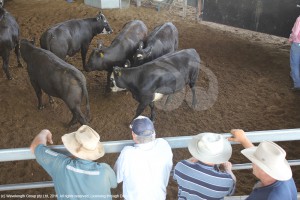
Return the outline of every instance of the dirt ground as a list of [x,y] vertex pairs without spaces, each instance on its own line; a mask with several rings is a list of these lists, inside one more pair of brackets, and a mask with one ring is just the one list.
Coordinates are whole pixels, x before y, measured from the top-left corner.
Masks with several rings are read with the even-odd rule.
[[[164,137],[194,135],[203,132],[227,133],[233,128],[241,128],[248,131],[299,128],[300,114],[300,93],[291,92],[292,85],[289,76],[289,46],[286,42],[286,38],[282,38],[204,22],[200,23],[194,20],[184,19],[175,14],[163,9],[158,13],[154,7],[143,7],[137,8],[132,4],[129,9],[122,9],[102,10],[114,30],[113,34],[95,36],[89,48],[95,48],[99,39],[103,40],[105,45],[109,45],[125,23],[133,19],[139,19],[144,21],[150,32],[156,26],[169,21],[173,22],[179,30],[179,49],[195,48],[201,57],[201,74],[197,83],[197,93],[198,103],[196,109],[189,107],[190,95],[188,95],[186,103],[182,94],[178,94],[173,102],[165,107],[161,102],[156,105],[157,117],[155,125],[159,137]],[[79,125],[68,130],[65,126],[71,118],[71,114],[66,105],[58,98],[53,107],[47,104],[45,109],[41,111],[37,109],[37,99],[28,77],[25,62],[23,68],[18,68],[15,56],[12,51],[10,62],[10,70],[14,79],[10,81],[6,80],[4,73],[0,71],[0,112],[1,134],[0,149],[28,147],[34,137],[40,130],[47,128],[52,131],[55,144],[62,144],[60,138],[63,134],[77,129]],[[95,129],[101,136],[102,141],[126,140],[131,139],[128,124],[134,115],[138,103],[126,92],[104,95],[106,73],[98,71],[89,73],[83,72],[87,79],[90,99],[92,119],[89,125]],[[39,38],[43,31],[53,24],[71,19],[94,17],[99,10],[85,5],[82,0],[69,3],[63,0],[11,0],[6,2],[5,8],[16,17],[21,29],[21,38]],[[7,184],[44,181],[52,179],[36,164],[35,160],[25,161],[0,163],[0,184]],[[238,178],[236,195],[244,195],[249,194],[256,180],[250,170],[234,171]],[[280,143],[287,152],[287,159],[299,159],[299,141]],[[55,194],[53,187],[41,189],[0,192],[3,194],[23,194],[27,195],[44,194]],[[170,178],[167,194],[167,200],[177,199],[177,184]],[[234,145],[234,154],[230,161],[234,164],[249,162],[239,153],[240,145]],[[189,152],[185,149],[174,150],[174,164],[178,161],[189,157]],[[105,162],[113,166],[118,154],[107,154],[98,162]],[[81,57],[79,53],[67,61],[82,70]],[[300,186],[300,167],[292,167],[298,190]],[[117,189],[113,189],[112,193],[117,196],[122,193],[120,184]],[[150,110],[146,110],[143,115],[148,115]]]

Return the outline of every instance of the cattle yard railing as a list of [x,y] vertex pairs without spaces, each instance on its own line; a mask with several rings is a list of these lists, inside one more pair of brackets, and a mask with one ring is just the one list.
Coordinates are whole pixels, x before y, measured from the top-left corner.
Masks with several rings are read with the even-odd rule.
[[[260,131],[246,132],[247,137],[254,143],[256,143],[267,140],[268,141],[280,142],[281,141],[291,141],[300,140],[300,128],[298,129],[290,129],[272,130]],[[0,162],[14,161],[27,160],[35,159],[35,157],[31,152],[29,148],[16,148],[14,149],[0,149]],[[33,189],[50,187],[54,187],[53,182],[51,181],[45,181],[43,182],[38,182],[24,183],[12,184],[0,185],[0,191],[20,190],[25,189]],[[120,141],[113,141],[103,142],[106,153],[119,153],[124,147],[129,145],[133,145],[133,140],[122,140]],[[172,149],[187,148],[188,142],[191,140],[192,136],[179,136],[177,137],[169,137],[163,138],[168,141]],[[249,169],[252,167],[251,163],[245,163],[241,164],[233,164],[233,170]],[[63,153],[68,155],[69,154],[63,145],[54,145],[49,147],[55,151]],[[291,166],[300,165],[300,159],[298,160],[287,160]],[[234,197],[227,197],[227,199],[244,199],[248,196],[236,196]],[[224,133],[223,136],[227,138],[227,137],[231,137],[231,133]],[[233,144],[238,144],[234,142],[230,142]],[[298,200],[300,195],[298,194]]]

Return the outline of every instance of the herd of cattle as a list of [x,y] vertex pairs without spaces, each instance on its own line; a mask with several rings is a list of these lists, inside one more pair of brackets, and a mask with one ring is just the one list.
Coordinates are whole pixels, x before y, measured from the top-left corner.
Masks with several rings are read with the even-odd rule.
[[[92,51],[86,63],[86,58],[89,46],[94,36],[103,32],[112,33],[112,29],[106,18],[101,12],[93,18],[79,19],[73,19],[53,25],[40,36],[40,47],[34,45],[34,41],[20,38],[19,26],[14,17],[2,7],[0,7],[0,52],[3,62],[3,69],[8,80],[12,79],[9,70],[9,54],[13,49],[17,57],[18,66],[21,66],[20,55],[26,63],[30,81],[38,99],[38,108],[42,110],[42,91],[49,95],[49,102],[53,103],[52,96],[62,99],[71,111],[73,116],[68,125],[71,126],[77,123],[84,124],[88,123],[90,112],[89,98],[84,74],[75,67],[65,61],[66,56],[72,56],[80,51],[82,59],[82,64],[85,71],[103,70],[107,71],[107,82],[106,89],[114,91],[127,90],[131,92],[134,99],[139,103],[134,118],[141,114],[149,104],[151,110],[150,120],[155,120],[154,102],[164,95],[170,95],[182,89],[187,85],[191,88],[193,96],[192,105],[196,105],[195,85],[198,78],[200,67],[200,58],[195,49],[178,50],[178,31],[171,21],[156,27],[149,34],[146,26],[141,20],[134,20],[127,22],[109,46],[105,47],[100,43],[98,47]],[[80,109],[83,98],[86,102],[86,111],[84,115]]]

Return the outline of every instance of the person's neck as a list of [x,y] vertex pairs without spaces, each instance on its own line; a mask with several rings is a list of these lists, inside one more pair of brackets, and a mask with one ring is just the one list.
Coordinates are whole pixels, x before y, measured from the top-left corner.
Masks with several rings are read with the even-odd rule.
[[262,185],[263,186],[267,186],[272,184],[276,182],[277,180],[273,178],[269,177],[270,178],[265,178],[260,180],[260,181]]

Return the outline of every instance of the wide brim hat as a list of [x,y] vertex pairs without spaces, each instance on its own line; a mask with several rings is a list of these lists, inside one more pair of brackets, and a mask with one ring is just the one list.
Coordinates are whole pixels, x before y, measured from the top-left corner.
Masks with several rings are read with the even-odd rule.
[[268,141],[264,141],[259,144],[258,147],[255,147],[247,148],[241,151],[242,154],[266,173],[270,176],[277,180],[283,181],[288,180],[292,177],[292,171],[290,166],[285,158],[286,157],[286,153],[280,146],[273,142]]
[[208,163],[219,164],[227,162],[230,158],[232,154],[232,148],[230,142],[220,134],[210,133],[202,133],[193,137],[189,143],[188,146],[189,151],[193,157],[202,162]]
[[77,131],[63,135],[62,137],[62,141],[67,150],[72,154],[77,157],[86,160],[96,160],[100,158],[105,155],[105,150],[103,145],[100,141],[100,137],[98,133],[90,127],[86,125],[82,125]]

